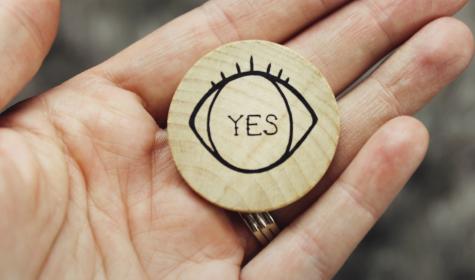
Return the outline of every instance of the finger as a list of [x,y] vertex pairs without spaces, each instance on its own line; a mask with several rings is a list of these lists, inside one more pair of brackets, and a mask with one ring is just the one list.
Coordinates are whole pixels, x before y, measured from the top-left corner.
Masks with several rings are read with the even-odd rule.
[[0,66],[0,85],[0,109],[4,108],[11,100],[37,72],[49,50],[56,33],[59,18],[60,4],[59,0],[2,0],[0,3]]
[[243,276],[247,279],[282,279],[290,275],[294,279],[330,279],[341,266],[368,231],[379,218],[416,169],[422,160],[426,152],[428,144],[428,136],[427,131],[421,123],[409,117],[401,117],[389,122],[371,138],[348,168],[327,193],[311,209],[279,235],[275,242],[266,248],[243,269]]
[[[202,16],[203,8],[197,10],[167,26],[109,62],[102,70],[115,82],[125,88],[135,92],[144,98],[148,108],[161,124],[165,123],[169,104],[174,91],[179,81],[186,71],[202,54],[223,43],[234,40],[256,38],[280,42],[307,23],[311,16],[300,18],[302,8],[315,18],[346,1],[326,1],[326,8],[322,8],[319,1],[309,2],[301,1],[274,2],[270,5],[266,0],[263,4],[243,5],[241,0],[239,8],[229,5],[223,8],[224,14],[228,14],[230,18],[221,17],[223,27],[214,31]],[[415,30],[437,16],[452,14],[463,6],[467,0],[448,1],[442,0],[430,1],[426,0],[410,1],[377,1],[366,0],[353,2],[296,38],[288,45],[308,57],[319,67],[328,78],[333,88],[338,92],[387,52]],[[208,12],[207,18],[218,18],[215,13]],[[178,34],[176,29],[183,26],[193,26],[189,28],[181,28]],[[215,34],[227,34],[225,39]],[[187,25],[181,22],[187,20]],[[209,3],[223,3],[213,1]],[[250,15],[244,17],[245,12]]]
[[469,64],[474,52],[473,37],[470,30],[458,20],[450,18],[443,18],[432,22],[421,30],[384,63],[373,75],[345,97],[340,100],[339,104],[342,117],[342,128],[340,141],[335,158],[324,180],[312,191],[297,203],[273,213],[280,224],[285,225],[310,206],[344,169],[371,135],[383,124],[394,117],[413,114],[423,107],[438,92],[457,77]]
[[451,15],[463,7],[467,0],[456,0],[452,1],[440,0],[419,0],[415,1],[401,0],[364,0],[353,2],[319,23],[310,28],[289,42],[288,46],[296,50],[311,60],[327,78],[334,91],[339,93],[391,50],[397,46],[430,21],[441,16]]
[[159,120],[164,121],[173,92],[184,74],[198,58],[218,46],[231,41],[257,38],[279,42],[284,40],[316,19],[337,7],[348,0],[315,1],[301,0],[288,1],[284,0],[246,1],[233,0],[213,0],[173,21],[105,63],[95,70],[110,77],[114,82],[131,91],[138,93],[145,101],[149,110]]

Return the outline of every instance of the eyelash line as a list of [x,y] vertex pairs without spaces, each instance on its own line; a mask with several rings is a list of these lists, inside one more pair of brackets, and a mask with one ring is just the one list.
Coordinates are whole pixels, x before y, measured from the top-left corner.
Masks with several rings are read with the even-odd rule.
[[[243,72],[241,66],[237,63],[235,64],[237,73],[234,74],[227,78],[224,72],[220,72],[221,77],[222,79],[221,81],[217,83],[213,81],[211,81],[212,88],[216,86],[223,81],[235,75],[240,75],[248,73],[255,72],[254,65],[254,59],[252,55],[250,58],[250,70],[248,71]],[[277,76],[272,75],[271,71],[272,69],[272,63],[269,63],[266,70],[266,73],[273,76],[278,79],[282,82],[288,84],[290,81],[290,77],[286,78],[285,81],[282,77],[283,73],[283,69],[280,69]]]

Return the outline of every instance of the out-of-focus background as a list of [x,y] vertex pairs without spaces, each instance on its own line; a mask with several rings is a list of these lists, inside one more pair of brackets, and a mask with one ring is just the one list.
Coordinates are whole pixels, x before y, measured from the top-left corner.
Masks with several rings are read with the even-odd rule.
[[[432,138],[430,150],[427,158],[406,188],[377,225],[369,234],[336,277],[338,279],[475,279],[475,62],[462,76],[451,85],[418,115],[429,128]],[[173,18],[201,4],[204,0],[64,0],[63,5],[62,20],[58,37],[48,58],[37,76],[21,95],[21,99],[37,94],[104,60]],[[475,31],[475,3],[471,2],[458,16]]]

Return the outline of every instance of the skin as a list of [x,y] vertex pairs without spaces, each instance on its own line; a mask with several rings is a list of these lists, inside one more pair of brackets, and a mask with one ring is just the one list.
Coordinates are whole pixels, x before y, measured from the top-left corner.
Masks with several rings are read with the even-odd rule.
[[[15,106],[0,116],[0,279],[177,279],[329,279],[334,275],[405,184],[425,156],[428,144],[428,133],[421,123],[408,115],[415,113],[468,66],[474,51],[472,34],[464,24],[450,17],[465,4],[466,0],[365,0],[357,1],[327,0],[264,0],[260,1],[213,0],[176,19],[107,61],[33,99]],[[335,92],[339,94],[381,58],[391,54],[374,73],[339,99],[343,130],[336,158],[326,177],[311,194],[295,204],[273,213],[284,230],[270,245],[262,249],[234,215],[214,207],[193,193],[180,177],[172,161],[165,127],[167,110],[175,88],[186,71],[201,55],[226,42],[255,38],[283,43],[304,55],[324,73]],[[2,0],[0,6],[0,104],[3,108],[36,73],[55,36],[60,10],[58,0]]]

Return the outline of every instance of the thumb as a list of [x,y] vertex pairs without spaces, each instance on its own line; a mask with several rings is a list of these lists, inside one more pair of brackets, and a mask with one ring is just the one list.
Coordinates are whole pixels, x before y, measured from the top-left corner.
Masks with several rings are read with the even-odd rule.
[[0,110],[4,108],[15,96],[32,78],[38,70],[47,54],[56,35],[60,11],[60,0],[0,0]]

